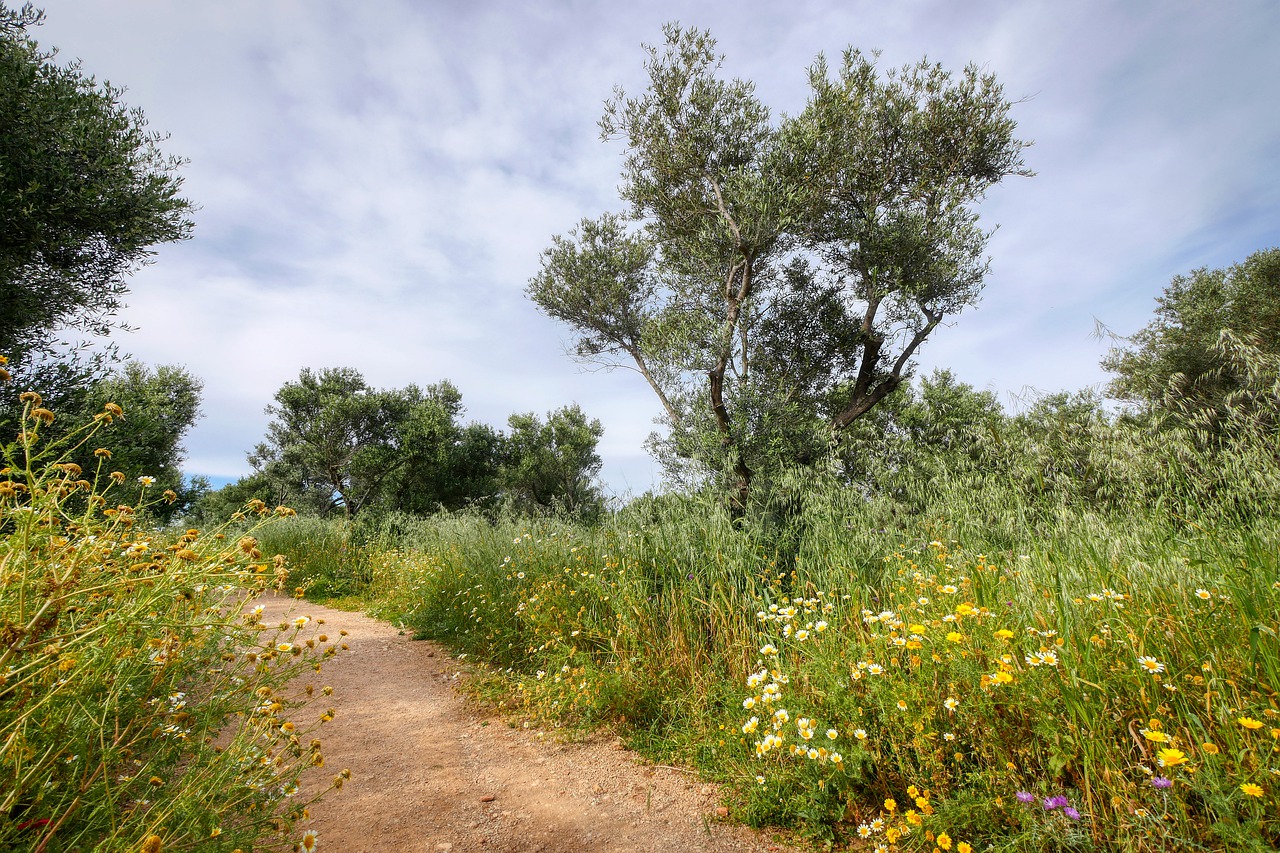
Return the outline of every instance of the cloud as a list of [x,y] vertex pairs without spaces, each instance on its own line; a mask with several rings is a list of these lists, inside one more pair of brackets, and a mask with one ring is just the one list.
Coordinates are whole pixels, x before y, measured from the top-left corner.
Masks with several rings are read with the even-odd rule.
[[184,191],[201,206],[192,242],[162,249],[155,264],[134,277],[126,320],[141,329],[122,344],[148,363],[182,363],[205,380],[205,416],[187,442],[191,471],[229,477],[247,470],[243,454],[262,438],[271,395],[303,367],[352,366],[381,388],[450,379],[461,388],[470,416],[500,426],[512,411],[547,411],[574,401],[605,423],[605,476],[614,487],[644,491],[656,473],[640,447],[660,409],[641,380],[628,373],[586,374],[562,354],[564,330],[537,313],[521,293],[551,236],[605,210],[616,210],[621,144],[600,142],[597,121],[616,84],[637,95],[645,86],[641,42],[658,43],[665,20],[710,28],[726,54],[725,73],[750,79],[776,114],[799,111],[807,95],[806,69],[820,51],[835,63],[845,46],[882,50],[882,68],[930,57],[955,70],[973,60],[1005,83],[1037,178],[1006,181],[982,206],[983,223],[1000,226],[989,247],[993,265],[982,304],[936,335],[922,353],[922,367],[950,366],[962,380],[1002,392],[1096,384],[1104,345],[1090,338],[1095,315],[1123,333],[1146,324],[1155,297],[1173,274],[1201,265],[1225,265],[1280,240],[1280,114],[1273,80],[1280,79],[1279,6],[1264,0],[1211,8],[1185,0],[1150,6],[1087,2],[969,3],[802,0],[792,3],[550,3],[387,0],[353,7],[330,0],[159,5],[141,0],[46,0],[49,24],[36,34],[98,75],[129,87],[127,99],[171,136],[164,148],[190,158]]

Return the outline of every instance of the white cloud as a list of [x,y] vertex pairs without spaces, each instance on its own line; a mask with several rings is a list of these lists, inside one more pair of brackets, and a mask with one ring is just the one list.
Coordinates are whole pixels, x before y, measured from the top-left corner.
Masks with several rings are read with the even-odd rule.
[[807,94],[806,69],[820,51],[835,63],[845,45],[883,49],[882,66],[900,65],[926,55],[955,69],[971,60],[997,74],[1013,99],[1020,133],[1037,141],[1026,157],[1038,178],[1005,182],[982,208],[984,223],[1001,226],[989,249],[994,263],[983,303],[928,342],[922,365],[951,367],[962,380],[1003,392],[1098,383],[1104,345],[1090,339],[1095,315],[1123,333],[1143,325],[1169,276],[1196,266],[1227,264],[1280,241],[1280,173],[1279,6],[1264,0],[1207,5],[1186,0],[1142,7],[1107,3],[799,2],[476,3],[393,0],[361,5],[295,0],[172,5],[136,0],[46,0],[49,24],[36,34],[93,73],[129,87],[127,99],[172,136],[165,149],[188,157],[185,191],[201,205],[194,241],[166,249],[134,281],[126,320],[142,328],[123,345],[149,363],[182,363],[205,380],[205,417],[188,441],[190,470],[229,477],[245,470],[244,453],[262,436],[271,395],[303,367],[353,366],[381,388],[450,379],[461,388],[470,416],[501,426],[512,411],[545,412],[575,400],[605,424],[606,479],[642,492],[655,474],[640,448],[658,408],[642,381],[627,373],[585,374],[562,353],[563,330],[537,313],[521,294],[551,236],[607,209],[618,209],[619,143],[600,144],[596,121],[615,84],[635,94],[643,88],[642,42],[659,43],[664,20],[710,28],[720,40],[728,73],[750,78],[775,113],[800,110]]

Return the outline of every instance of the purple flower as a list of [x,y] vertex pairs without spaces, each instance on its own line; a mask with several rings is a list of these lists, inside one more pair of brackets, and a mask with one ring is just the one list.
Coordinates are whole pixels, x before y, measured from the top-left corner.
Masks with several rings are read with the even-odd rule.
[[1017,791],[1015,797],[1021,802],[1025,804],[1032,804],[1035,800],[1035,796],[1029,792],[1023,791]]
[[1165,789],[1172,787],[1173,781],[1167,777],[1157,776],[1151,779],[1151,783],[1154,788]]
[[1057,796],[1051,797],[1043,799],[1043,807],[1047,810],[1051,810],[1068,807],[1069,801],[1065,796]]
[[1073,821],[1079,821],[1081,818],[1080,813],[1073,807],[1067,806],[1063,811],[1064,815]]

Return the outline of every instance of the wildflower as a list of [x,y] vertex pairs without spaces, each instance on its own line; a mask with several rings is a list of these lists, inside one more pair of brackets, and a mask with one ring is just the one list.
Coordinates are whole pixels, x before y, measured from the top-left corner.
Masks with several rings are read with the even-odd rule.
[[155,478],[150,476],[140,476],[137,478],[137,482],[144,487],[148,487],[155,483]]
[[957,845],[957,853],[972,853],[972,847],[966,842],[960,841]]
[[1212,598],[1211,592],[1205,589],[1197,588],[1195,591],[1195,595],[1202,600],[1208,600]]
[[948,697],[943,704],[946,709],[950,712],[952,712],[959,706],[959,701],[953,697]]
[[945,831],[936,836],[935,843],[939,849],[946,850],[950,850],[952,841],[948,834]]
[[758,775],[755,777],[758,785],[764,785],[766,781],[765,777],[762,775]]
[[1169,742],[1170,738],[1167,734],[1157,729],[1141,729],[1141,733],[1147,741],[1158,743],[1164,743]]
[[317,846],[318,833],[314,830],[309,830],[304,833],[302,840],[299,843],[297,849],[300,853],[312,853],[316,850]]
[[1161,776],[1156,776],[1151,779],[1151,785],[1158,789],[1166,789],[1172,787],[1173,781],[1167,777]]
[[868,736],[866,731],[861,728],[857,728],[853,733],[854,737],[860,741],[865,741]]
[[1247,729],[1254,730],[1261,728],[1264,724],[1260,721],[1249,717],[1242,717],[1237,719],[1238,724]]
[[1141,669],[1152,674],[1157,674],[1165,671],[1165,665],[1155,658],[1150,656],[1141,656],[1136,659],[1138,664]]
[[1253,783],[1244,783],[1239,786],[1241,791],[1248,796],[1260,798],[1264,795],[1264,791],[1262,787]]
[[795,639],[802,642],[806,640],[809,636],[809,631],[802,629],[795,632]]
[[1042,803],[1045,810],[1054,810],[1060,808],[1064,808],[1068,806],[1069,802],[1065,796],[1057,795],[1057,796],[1045,798]]
[[1072,821],[1080,821],[1081,815],[1076,808],[1068,806],[1063,809],[1063,814]]
[[749,697],[743,700],[742,707],[747,710],[751,710],[756,704],[756,699],[752,697]]
[[897,703],[897,709],[901,711],[905,711],[909,708],[906,702],[900,699]]
[[958,632],[952,631],[947,634],[945,638],[948,642],[957,643],[962,642],[964,638],[962,634]]
[[820,620],[815,625],[815,630],[820,633],[824,632],[828,626],[827,622]]
[[1161,767],[1174,767],[1187,762],[1187,756],[1182,751],[1175,748],[1162,748],[1157,754],[1157,761]]
[[891,814],[896,810],[897,805],[895,800],[891,798],[884,800],[884,810]]
[[885,669],[879,664],[872,663],[867,666],[867,673],[870,675],[882,675]]
[[1220,751],[1217,745],[1211,742],[1206,742],[1201,745],[1202,750],[1206,753],[1212,755],[1217,755]]
[[1030,804],[1035,801],[1034,795],[1029,792],[1023,791],[1018,791],[1015,795],[1020,802],[1024,804]]
[[310,621],[310,617],[306,616],[300,616],[294,619],[292,624],[297,628],[302,628],[306,626]]
[[831,728],[827,730],[826,735],[828,739],[833,741],[838,738],[838,732],[835,728]]
[[863,838],[868,838],[873,834],[870,826],[864,823],[859,825],[857,829],[858,835]]
[[760,654],[766,656],[776,656],[778,652],[777,648],[772,644],[767,644],[760,648]]

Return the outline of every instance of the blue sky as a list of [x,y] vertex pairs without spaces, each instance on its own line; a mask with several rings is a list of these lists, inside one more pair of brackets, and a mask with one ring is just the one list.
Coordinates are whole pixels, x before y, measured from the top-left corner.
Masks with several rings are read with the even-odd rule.
[[752,80],[774,114],[798,112],[807,96],[806,69],[820,51],[834,59],[848,46],[881,51],[882,68],[929,58],[957,71],[971,61],[997,74],[1011,99],[1034,179],[1007,179],[980,208],[984,225],[1000,227],[987,248],[993,261],[982,303],[937,332],[921,353],[921,370],[948,366],[965,382],[997,392],[1007,406],[1031,392],[1082,388],[1106,381],[1098,363],[1108,345],[1092,337],[1096,318],[1120,334],[1142,327],[1171,276],[1202,266],[1223,266],[1280,243],[1280,5],[1273,2],[850,2],[462,2],[250,0],[45,0],[48,23],[34,35],[100,78],[127,87],[126,102],[143,109],[154,129],[171,134],[164,149],[187,158],[184,193],[199,205],[194,239],[162,250],[132,281],[122,347],[148,364],[181,364],[204,380],[203,417],[186,441],[188,471],[222,480],[249,472],[245,454],[264,435],[271,395],[304,367],[353,366],[378,388],[452,380],[462,391],[468,418],[502,426],[513,411],[545,412],[574,401],[605,424],[603,478],[613,493],[640,493],[659,475],[641,446],[661,408],[641,379],[629,372],[587,373],[563,354],[569,333],[538,313],[522,293],[545,246],[583,217],[621,208],[616,195],[623,148],[600,140],[596,123],[615,84],[637,93],[643,88],[643,43],[658,43],[666,20],[709,29],[718,38],[727,74]]

